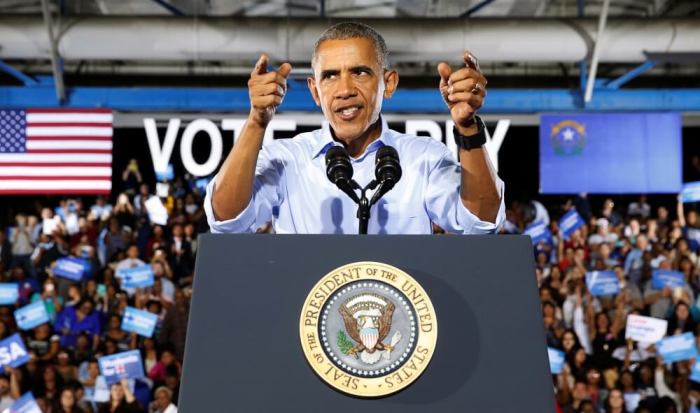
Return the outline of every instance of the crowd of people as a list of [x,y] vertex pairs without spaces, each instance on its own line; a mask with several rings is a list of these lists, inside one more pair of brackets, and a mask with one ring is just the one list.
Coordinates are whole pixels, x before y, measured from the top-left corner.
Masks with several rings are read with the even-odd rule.
[[[695,204],[684,204],[678,201],[676,205],[660,206],[653,210],[643,195],[639,200],[619,207],[610,199],[605,200],[601,210],[593,210],[589,201],[581,197],[572,198],[564,204],[547,209],[539,202],[516,203],[509,211],[506,231],[517,232],[533,222],[545,222],[549,227],[552,237],[535,244],[536,273],[548,346],[565,352],[565,363],[561,373],[553,375],[558,412],[673,413],[700,411],[700,384],[690,379],[695,359],[666,364],[653,344],[636,342],[625,338],[627,316],[634,314],[668,320],[667,336],[690,332],[700,341],[700,261],[700,224]],[[593,296],[586,285],[586,273],[592,271],[614,271],[619,281],[620,293],[604,296]],[[651,281],[654,270],[675,270],[683,273],[685,287],[656,289]],[[587,223],[567,237],[559,228],[558,219],[574,207]]]
[[[197,245],[197,234],[207,229],[201,202],[203,194],[193,181],[182,177],[160,184],[158,197],[168,213],[167,222],[151,223],[146,201],[155,196],[156,188],[144,182],[136,164],[132,161],[123,173],[122,191],[112,197],[56,198],[55,204],[16,214],[13,223],[0,230],[0,283],[16,283],[20,294],[15,305],[0,305],[0,340],[19,332],[32,359],[25,364],[14,368],[6,365],[0,376],[0,413],[11,406],[21,395],[31,392],[43,412],[102,412],[119,413],[124,412],[175,413],[177,403]],[[136,349],[141,353],[145,377],[107,385],[100,373],[98,357]],[[134,307],[157,315],[157,322],[152,337],[142,336],[122,329],[122,318],[127,307]],[[16,309],[40,300],[44,302],[50,321],[26,331],[19,329],[13,313]],[[151,288],[122,288],[119,270],[151,264],[154,280]],[[70,256],[88,260],[89,273],[79,282],[54,274],[58,259]]]
[[[14,223],[0,230],[0,283],[17,283],[20,295],[15,305],[0,306],[0,340],[19,332],[32,358],[17,368],[6,366],[0,377],[0,413],[26,392],[31,392],[44,412],[126,412],[175,413],[177,402],[197,247],[197,234],[208,231],[202,205],[203,187],[185,175],[155,186],[145,183],[134,161],[121,173],[122,187],[113,197],[56,198],[55,203],[17,214]],[[665,365],[652,347],[625,340],[625,324],[628,314],[639,314],[668,320],[668,335],[691,332],[700,340],[700,225],[694,205],[661,206],[653,210],[643,197],[625,206],[606,199],[601,210],[594,210],[586,197],[576,197],[548,208],[538,201],[513,202],[507,210],[507,221],[502,233],[521,233],[534,222],[548,224],[552,237],[534,245],[537,282],[539,286],[547,345],[565,352],[564,370],[553,376],[558,413],[700,412],[700,384],[689,379],[694,359]],[[98,357],[136,349],[142,354],[145,377],[107,385],[99,372]],[[122,318],[127,307],[139,308],[158,315],[158,322],[151,338],[122,330]],[[620,280],[620,293],[612,296],[592,296],[586,286],[585,273],[595,270],[613,270]],[[40,300],[44,302],[50,321],[27,331],[18,329],[13,310]],[[54,274],[57,260],[68,255],[90,261],[90,271],[80,283]],[[119,270],[150,264],[154,275],[154,286],[135,289],[122,287]],[[650,281],[653,269],[674,269],[684,273],[687,288],[655,290]],[[587,223],[565,238],[558,226],[558,218],[575,208]],[[152,223],[147,201],[156,196],[167,211],[167,222]],[[259,231],[271,232],[269,225]]]

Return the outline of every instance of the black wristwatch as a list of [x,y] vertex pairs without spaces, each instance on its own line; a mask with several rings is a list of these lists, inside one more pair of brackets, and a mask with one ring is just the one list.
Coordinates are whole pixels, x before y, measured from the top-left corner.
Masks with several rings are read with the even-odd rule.
[[478,131],[475,135],[467,136],[461,135],[455,125],[453,128],[453,132],[455,141],[458,146],[463,149],[468,150],[481,147],[486,143],[486,130],[485,125],[482,119],[478,116],[474,116],[474,121],[478,127]]

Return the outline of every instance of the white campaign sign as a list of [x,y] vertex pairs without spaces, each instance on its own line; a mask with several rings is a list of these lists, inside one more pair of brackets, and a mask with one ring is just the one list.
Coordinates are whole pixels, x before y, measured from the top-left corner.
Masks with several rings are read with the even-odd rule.
[[[191,120],[184,128],[180,144],[180,157],[187,172],[197,177],[211,175],[223,161],[223,137],[220,131],[232,131],[234,143],[239,136],[245,123],[245,119],[221,119],[221,129],[211,120],[203,118]],[[162,144],[158,133],[156,120],[152,118],[144,118],[143,123],[155,171],[165,171],[171,159],[182,123],[181,119],[177,118],[169,119]],[[498,169],[498,153],[511,123],[509,119],[500,119],[492,135],[486,129],[487,139],[485,147],[497,172]],[[431,120],[406,120],[405,125],[406,133],[413,134],[420,132],[426,132],[434,139],[443,142],[442,128],[438,122]],[[273,119],[269,124],[265,132],[263,145],[267,144],[273,140],[275,131],[295,131],[298,123],[292,119]],[[211,150],[205,162],[200,164],[194,159],[192,151],[194,143],[194,136],[199,135],[206,135],[211,144]],[[453,130],[454,122],[448,119],[445,123],[445,142],[449,150],[456,155],[459,151],[454,141]]]
[[640,342],[650,343],[654,343],[662,339],[666,335],[667,327],[667,321],[665,320],[649,317],[631,314],[627,319],[626,331],[625,338]]

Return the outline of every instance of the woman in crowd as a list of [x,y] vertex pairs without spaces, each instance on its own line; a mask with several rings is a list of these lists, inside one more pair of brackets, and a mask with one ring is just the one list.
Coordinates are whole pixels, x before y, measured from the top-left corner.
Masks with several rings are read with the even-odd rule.
[[54,402],[52,408],[51,413],[87,413],[79,407],[78,407],[75,393],[73,389],[65,386],[61,392],[58,400]]
[[98,413],[143,413],[144,409],[140,406],[129,387],[129,383],[127,379],[122,379],[120,382],[112,384],[110,388],[110,397],[109,402],[100,406]]

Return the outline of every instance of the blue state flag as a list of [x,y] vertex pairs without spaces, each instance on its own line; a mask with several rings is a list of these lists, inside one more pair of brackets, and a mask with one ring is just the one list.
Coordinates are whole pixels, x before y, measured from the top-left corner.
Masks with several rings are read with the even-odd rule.
[[158,319],[157,315],[150,312],[137,309],[133,307],[127,307],[122,320],[121,329],[130,332],[134,332],[142,336],[148,337],[152,337]]
[[143,363],[139,350],[132,350],[98,358],[99,367],[102,376],[104,376],[107,383],[109,385],[119,382],[122,379],[134,379],[144,377]]
[[562,371],[565,360],[565,353],[562,351],[554,348],[548,347],[548,355],[550,366],[550,370],[552,374],[558,374]]
[[663,359],[665,363],[669,363],[696,358],[698,354],[696,345],[695,336],[690,332],[682,334],[671,336],[661,340],[656,343],[657,352]]
[[17,301],[19,297],[19,289],[18,284],[14,283],[0,283],[0,305],[14,305]]
[[686,203],[700,202],[700,181],[697,182],[687,183],[683,185],[681,192],[681,202]]
[[14,313],[15,319],[19,328],[23,330],[29,330],[41,324],[49,322],[49,317],[43,300],[39,300],[18,309]]
[[18,333],[16,333],[1,341],[0,342],[0,371],[4,370],[4,367],[8,365],[12,367],[18,367],[26,363],[31,359],[25,345],[21,337]]
[[523,234],[530,236],[533,244],[535,245],[543,241],[549,243],[551,242],[552,235],[548,227],[545,223],[539,222],[530,224],[524,231]]
[[625,193],[679,193],[682,185],[682,151],[681,118],[679,113],[589,113],[585,114],[564,114],[542,115],[540,125],[540,192],[546,194],[598,193],[602,194]]
[[585,225],[585,222],[576,209],[570,209],[559,221],[559,227],[563,237],[566,241],[570,238],[573,232]]
[[620,285],[619,280],[614,271],[594,271],[586,273],[586,285],[589,291],[592,296],[601,296],[618,294],[620,290]]
[[118,276],[121,280],[122,288],[144,288],[152,286],[154,283],[154,277],[151,265],[147,264],[141,266],[120,270]]
[[89,270],[89,264],[87,260],[75,257],[65,257],[57,260],[53,270],[54,275],[74,281],[80,282]]
[[9,413],[42,413],[42,411],[38,405],[32,393],[28,392],[23,395],[12,404],[9,409]]
[[668,287],[672,289],[678,287],[682,288],[686,286],[684,274],[680,271],[666,270],[654,270],[652,273],[652,288],[659,290],[663,289],[664,287]]

